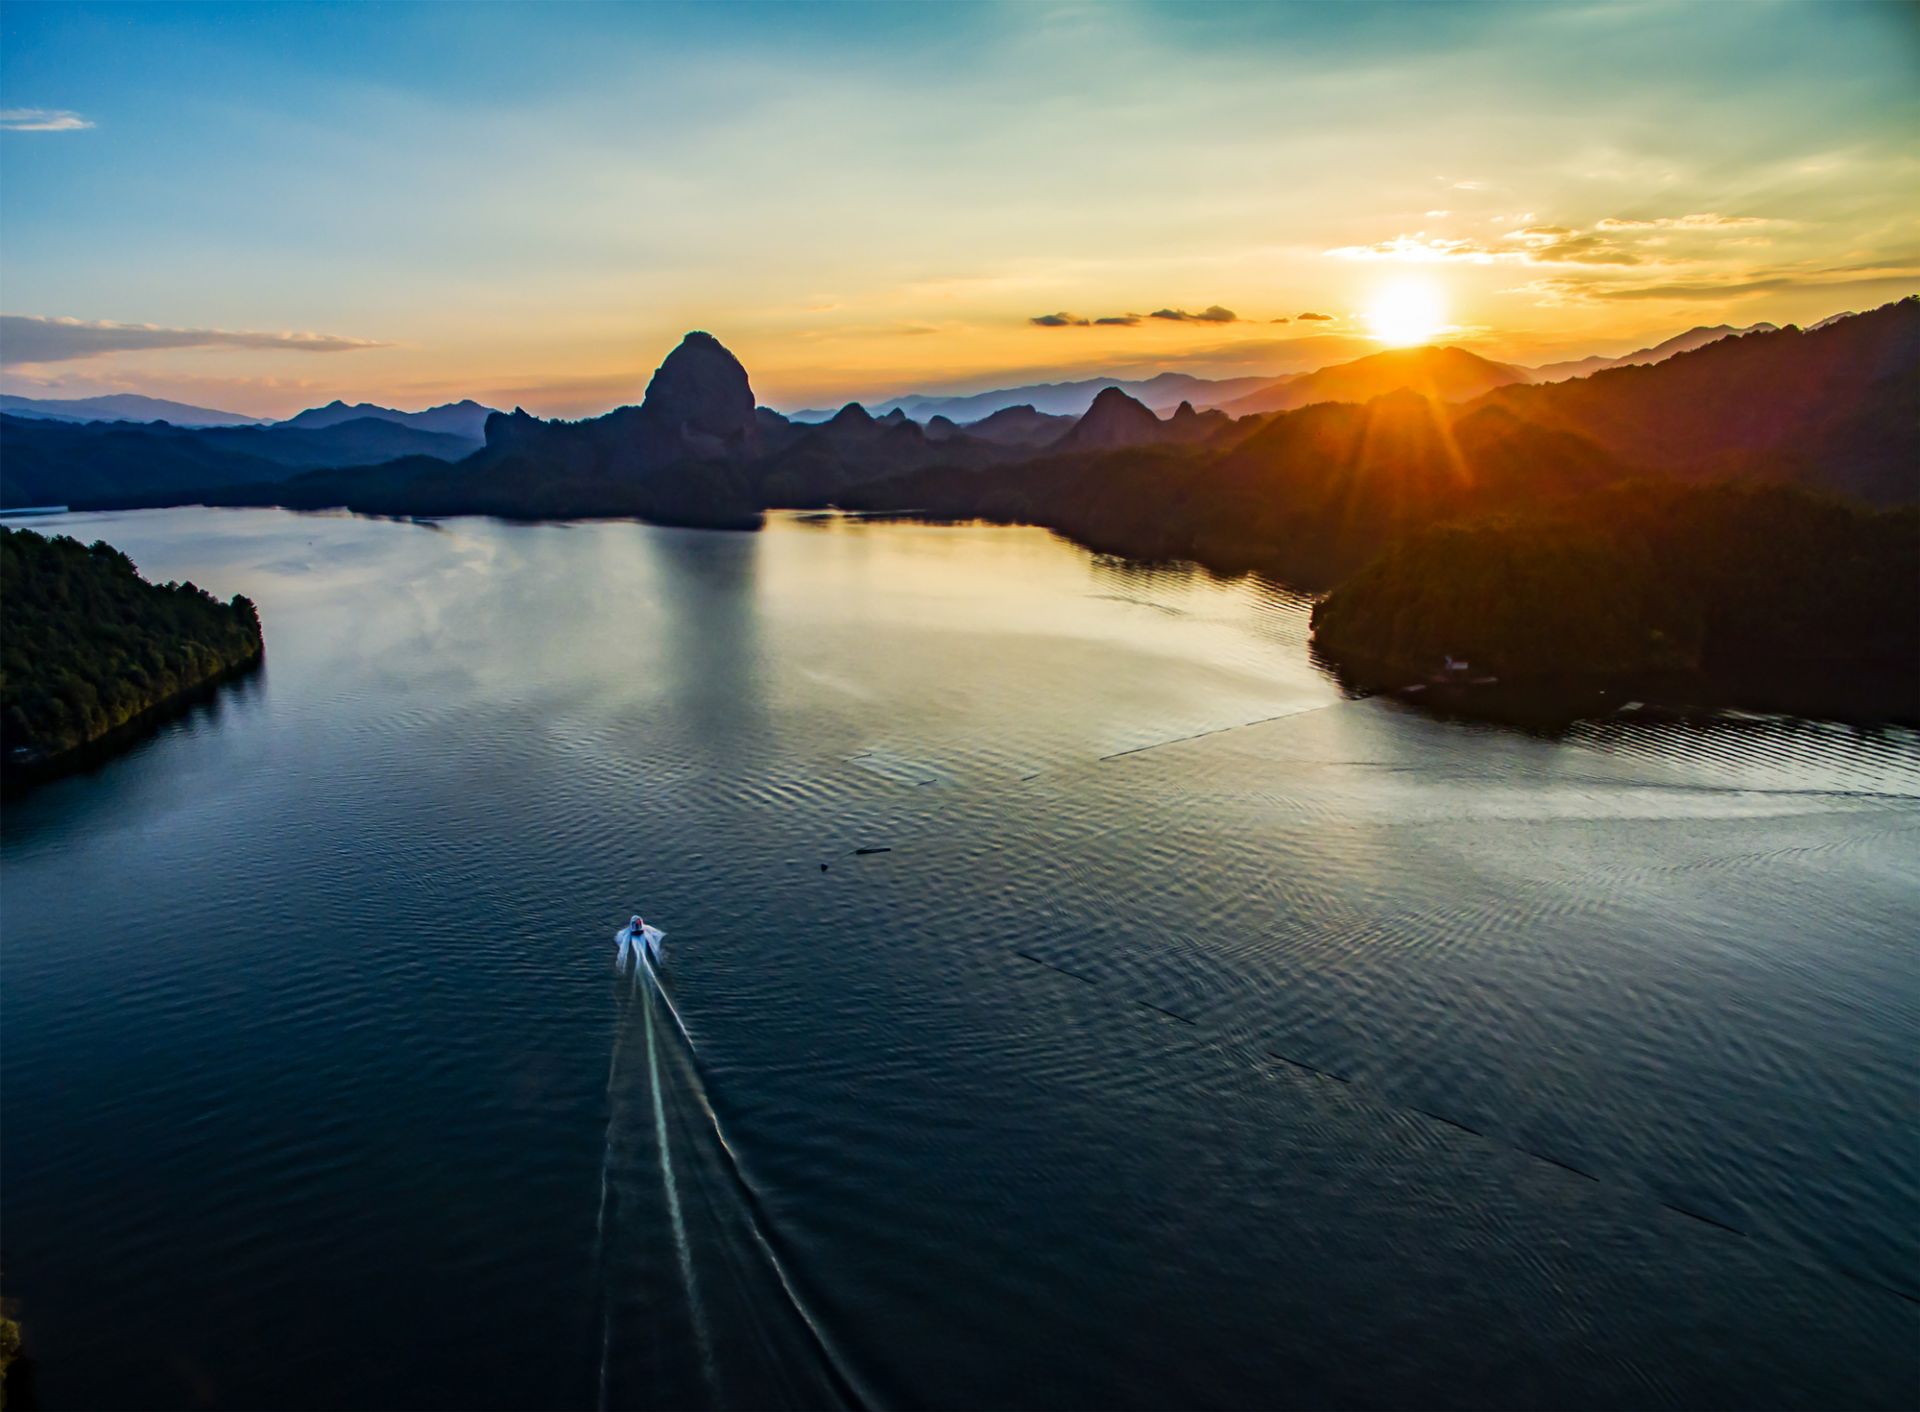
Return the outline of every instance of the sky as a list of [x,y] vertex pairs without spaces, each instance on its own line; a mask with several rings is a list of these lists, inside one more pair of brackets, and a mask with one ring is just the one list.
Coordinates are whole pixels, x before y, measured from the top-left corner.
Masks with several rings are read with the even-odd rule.
[[970,390],[1046,378],[1181,371],[1219,377],[1296,371],[1424,337],[1520,363],[1632,349],[1698,324],[1804,323],[1920,289],[1920,7],[1903,3],[1232,4],[702,5],[48,5],[0,4],[0,390],[44,397],[134,391],[269,417],[340,397],[412,408],[468,396],[545,415],[583,416],[638,399],[651,371],[686,329],[708,329],[742,357],[761,401],[788,409],[912,391]]

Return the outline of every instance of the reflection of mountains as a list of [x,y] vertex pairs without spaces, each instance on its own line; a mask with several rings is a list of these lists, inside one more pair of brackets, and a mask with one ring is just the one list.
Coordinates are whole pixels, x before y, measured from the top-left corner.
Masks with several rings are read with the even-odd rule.
[[660,622],[666,638],[661,653],[675,684],[666,699],[691,708],[690,728],[723,743],[764,736],[767,726],[767,687],[760,635],[760,608],[757,601],[759,540],[753,536],[667,531],[648,535],[645,548],[657,571],[652,582],[663,609]]

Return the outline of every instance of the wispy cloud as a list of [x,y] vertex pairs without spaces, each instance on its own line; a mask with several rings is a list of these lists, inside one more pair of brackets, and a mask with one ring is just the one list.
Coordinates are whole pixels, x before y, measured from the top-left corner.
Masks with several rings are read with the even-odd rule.
[[1063,327],[1089,327],[1093,321],[1083,316],[1062,311],[1053,313],[1030,317],[1029,322],[1035,326],[1048,328]]
[[181,328],[0,313],[0,365],[13,366],[58,363],[122,352],[194,348],[238,348],[265,351],[337,353],[389,346],[378,341],[303,331],[278,332]]
[[1691,279],[1636,279],[1600,282],[1564,276],[1542,279],[1526,287],[1530,291],[1548,296],[1551,300],[1634,301],[1712,301],[1791,291],[1899,288],[1920,284],[1920,255],[1880,262],[1839,266],[1791,266],[1753,267],[1720,275]]
[[1334,321],[1334,316],[1329,314],[1317,312],[1303,312],[1296,316],[1301,321],[1316,322]]
[[1597,222],[1595,229],[1605,231],[1666,229],[1689,230],[1720,230],[1780,224],[1780,222],[1766,218],[1749,216],[1736,216],[1707,212],[1674,217],[1644,218],[1605,218]]
[[[1665,246],[1673,234],[1709,237],[1722,233],[1785,224],[1772,218],[1701,212],[1671,217],[1632,218],[1610,217],[1597,221],[1591,228],[1532,222],[1531,214],[1518,218],[1525,223],[1491,239],[1434,235],[1422,230],[1367,244],[1336,247],[1324,252],[1334,258],[1429,263],[1460,261],[1481,264],[1563,265],[1568,264],[1626,266],[1648,263],[1681,263]],[[1663,252],[1650,257],[1650,249]]]
[[35,108],[11,108],[0,110],[0,130],[26,132],[63,132],[85,130],[95,127],[95,123],[70,110]]

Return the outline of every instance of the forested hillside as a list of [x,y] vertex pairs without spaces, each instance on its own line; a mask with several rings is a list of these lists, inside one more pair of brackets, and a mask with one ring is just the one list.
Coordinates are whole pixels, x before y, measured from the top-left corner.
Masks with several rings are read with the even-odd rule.
[[0,755],[10,769],[41,765],[98,739],[178,697],[262,656],[261,624],[253,602],[238,595],[225,604],[191,583],[155,585],[142,580],[129,557],[101,541],[86,548],[73,539],[0,528]]

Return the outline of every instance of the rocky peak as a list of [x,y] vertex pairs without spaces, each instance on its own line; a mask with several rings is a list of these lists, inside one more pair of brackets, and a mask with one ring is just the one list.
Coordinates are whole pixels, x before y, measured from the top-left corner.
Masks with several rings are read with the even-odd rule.
[[649,426],[677,441],[681,451],[703,456],[750,454],[758,449],[754,398],[746,371],[737,358],[709,333],[690,331],[657,369],[650,381],[640,410]]

